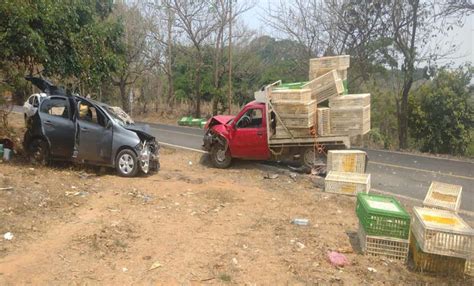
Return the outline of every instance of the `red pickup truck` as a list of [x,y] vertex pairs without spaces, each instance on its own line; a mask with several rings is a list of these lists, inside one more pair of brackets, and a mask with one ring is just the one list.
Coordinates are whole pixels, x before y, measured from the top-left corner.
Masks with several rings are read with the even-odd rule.
[[326,151],[330,149],[343,149],[350,147],[350,142],[348,137],[344,136],[320,136],[312,135],[308,129],[308,136],[301,138],[272,138],[275,133],[275,128],[278,115],[272,108],[271,104],[262,102],[253,101],[244,106],[237,116],[221,115],[212,117],[205,126],[205,131],[203,149],[209,151],[212,164],[218,168],[227,168],[231,163],[233,158],[252,160],[295,160],[310,167],[320,163],[322,158],[324,160]]

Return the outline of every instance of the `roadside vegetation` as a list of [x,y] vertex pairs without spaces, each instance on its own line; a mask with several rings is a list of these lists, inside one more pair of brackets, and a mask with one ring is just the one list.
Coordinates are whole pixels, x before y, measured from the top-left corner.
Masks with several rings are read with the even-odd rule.
[[[269,5],[251,0],[241,1],[222,0],[202,1],[74,1],[60,2],[48,0],[25,2],[7,0],[0,3],[0,94],[0,104],[21,104],[34,90],[23,78],[27,75],[41,75],[49,78],[71,91],[114,105],[118,105],[135,116],[149,117],[153,114],[165,114],[168,119],[186,115],[208,117],[215,114],[236,113],[239,107],[253,99],[253,93],[264,85],[279,80],[286,82],[306,81],[308,77],[308,59],[313,57],[346,54],[351,55],[351,66],[348,73],[348,88],[350,93],[370,92],[372,96],[372,129],[363,142],[371,147],[474,156],[472,67],[467,64],[455,67],[449,60],[458,48],[448,35],[455,26],[463,26],[474,10],[472,0],[438,2],[413,0],[399,1],[339,1],[297,0],[290,4],[283,0]],[[263,30],[255,31],[247,25],[249,9],[259,10]],[[1,112],[4,128],[7,123],[8,108],[2,108]]]

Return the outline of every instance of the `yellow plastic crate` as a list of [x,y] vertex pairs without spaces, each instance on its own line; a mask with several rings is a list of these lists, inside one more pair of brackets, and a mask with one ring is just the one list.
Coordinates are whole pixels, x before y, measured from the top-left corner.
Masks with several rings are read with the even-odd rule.
[[421,248],[424,252],[429,253],[468,259],[472,259],[474,255],[474,230],[460,217],[456,213],[444,210],[432,209],[428,208],[414,207],[412,221],[412,231]]
[[326,192],[342,194],[356,196],[359,192],[368,193],[370,189],[370,174],[365,174],[344,172],[330,171],[325,179],[325,190]]
[[433,181],[423,202],[423,206],[435,208],[443,209],[451,211],[458,212],[460,207],[462,190],[462,186],[449,184]]
[[367,156],[366,152],[358,150],[329,150],[327,158],[327,171],[353,172],[354,173],[365,173],[366,167],[366,158]]

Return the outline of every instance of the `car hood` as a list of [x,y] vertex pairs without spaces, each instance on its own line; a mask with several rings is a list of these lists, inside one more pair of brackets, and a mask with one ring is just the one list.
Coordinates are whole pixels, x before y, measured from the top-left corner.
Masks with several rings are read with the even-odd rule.
[[66,92],[61,88],[56,86],[51,82],[45,79],[38,77],[37,77],[28,76],[24,78],[29,81],[39,89],[43,92],[50,95],[66,95]]
[[143,124],[137,123],[139,124],[128,125],[122,126],[126,129],[137,133],[137,135],[141,138],[139,139],[148,140],[154,140],[155,138],[155,136],[151,135],[149,125],[145,124]]
[[236,116],[228,115],[218,115],[211,118],[217,121],[217,122],[221,124],[225,124],[235,117]]

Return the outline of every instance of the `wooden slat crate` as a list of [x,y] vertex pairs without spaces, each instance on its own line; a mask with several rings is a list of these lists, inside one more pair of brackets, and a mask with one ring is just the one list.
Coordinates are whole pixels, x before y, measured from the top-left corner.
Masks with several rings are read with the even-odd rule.
[[358,150],[329,150],[327,158],[327,171],[353,172],[356,173],[365,173],[366,165],[366,159],[367,155],[366,152]]
[[281,117],[285,117],[285,115],[300,114],[307,114],[314,113],[317,108],[317,104],[315,100],[307,101],[284,100],[273,100],[272,104],[275,110]]
[[462,186],[458,185],[447,184],[439,182],[433,181],[423,202],[423,206],[442,209],[458,212],[460,206],[462,190]]
[[311,90],[312,98],[313,99],[317,100],[317,103],[320,103],[332,97],[338,96],[344,92],[344,88],[343,83],[338,74],[336,70],[333,70],[319,77],[312,80],[303,86],[303,88]]
[[[314,132],[315,130],[311,128],[293,128],[289,129],[294,138],[305,138],[314,136]],[[285,128],[277,126],[275,134],[272,135],[272,139],[283,138],[291,138],[290,134],[287,132]]]
[[329,107],[332,108],[339,108],[360,107],[366,107],[370,105],[371,101],[370,95],[371,94],[368,93],[364,94],[350,94],[342,96],[334,97],[330,99],[329,100]]
[[316,122],[316,111],[313,112],[309,114],[285,114],[284,116],[280,115],[280,117],[283,123],[288,128],[309,128],[315,126]]
[[345,108],[330,108],[330,115],[331,135],[348,135],[352,136],[359,135],[364,135],[370,131],[370,126],[371,122],[370,117],[370,106],[365,107]]
[[330,70],[343,70],[349,68],[350,64],[350,56],[348,55],[342,55],[338,56],[324,57],[310,59],[309,68],[309,73],[311,74],[316,72],[319,70],[325,70],[323,69]]
[[325,136],[330,135],[330,109],[328,108],[317,108],[317,122],[318,126],[317,131],[320,136]]
[[[309,81],[311,81],[321,76],[330,72],[335,69],[329,68],[320,68],[322,69],[315,70],[310,72],[309,77]],[[338,74],[339,78],[343,81],[347,80],[347,69],[336,69],[336,71]]]
[[465,274],[471,276],[473,276],[474,278],[474,259],[470,260],[467,260],[465,264]]
[[370,189],[370,174],[365,174],[344,172],[330,171],[325,179],[325,191],[328,192],[356,196],[359,192],[368,193]]
[[414,215],[412,218],[412,231],[422,250],[427,253],[463,258],[468,259],[472,259],[474,255],[474,230],[460,217],[455,213],[448,211],[428,208],[414,207],[413,211]]
[[307,102],[312,100],[312,93],[311,89],[304,88],[306,89],[274,89],[268,90],[268,95],[269,97],[272,101],[287,100],[302,101]]
[[427,253],[422,250],[418,242],[412,232],[410,236],[410,255],[413,259],[414,269],[421,272],[429,272],[437,274],[446,275],[463,275],[466,270],[466,260],[462,258],[446,256],[435,254]]
[[361,224],[359,224],[358,233],[359,240],[362,252],[367,255],[384,257],[390,259],[406,262],[408,256],[409,246],[409,240],[391,237],[379,236],[375,236],[367,235],[366,232]]

